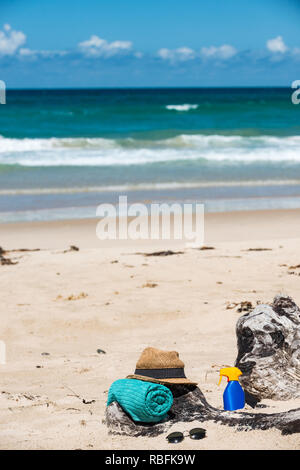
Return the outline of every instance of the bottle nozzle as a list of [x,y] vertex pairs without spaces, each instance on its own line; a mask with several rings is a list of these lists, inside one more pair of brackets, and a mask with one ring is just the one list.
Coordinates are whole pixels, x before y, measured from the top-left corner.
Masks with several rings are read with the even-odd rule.
[[242,373],[237,367],[230,367],[226,368],[222,368],[220,371],[220,379],[218,385],[220,385],[223,376],[224,376],[228,378],[228,381],[237,381],[239,380],[239,376],[243,374]]

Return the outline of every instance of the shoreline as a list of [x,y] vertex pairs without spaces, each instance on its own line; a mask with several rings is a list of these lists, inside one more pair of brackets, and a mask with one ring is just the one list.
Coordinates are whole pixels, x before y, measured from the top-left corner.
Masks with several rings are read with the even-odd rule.
[[[96,226],[100,219],[94,218],[86,219],[73,219],[53,221],[13,222],[0,224],[1,238],[1,244],[4,249],[31,248],[52,249],[77,244],[82,248],[99,248],[103,247],[144,245],[179,246],[186,242],[178,240],[110,240],[100,241],[96,236]],[[206,213],[204,217],[205,244],[228,242],[237,242],[251,240],[291,239],[300,237],[300,209],[275,210],[241,211]]]
[[[203,204],[206,213],[225,213],[249,211],[285,210],[300,209],[300,194],[298,189],[294,194],[290,193],[292,185],[279,185],[281,192],[272,194],[262,191],[262,186],[226,186],[209,186],[205,189],[208,191],[205,195],[200,188],[189,188],[158,190],[156,194],[151,190],[138,190],[130,191],[126,194],[116,193],[107,191],[100,193],[91,191],[70,193],[66,190],[62,193],[21,194],[11,195],[0,194],[0,224],[22,222],[71,220],[95,218],[98,206],[107,204],[117,212],[117,216],[124,216],[123,199],[128,206],[136,204],[143,204],[149,212],[152,204],[159,206],[162,213],[169,209],[164,209],[165,205],[182,208],[187,205],[194,212],[196,204]],[[214,191],[218,191],[218,197],[212,197]],[[265,185],[264,188],[276,188],[276,186]],[[233,193],[228,192],[228,188],[235,188]],[[299,184],[293,187],[300,188]],[[236,194],[237,188],[240,192]],[[179,209],[174,209],[176,213]]]

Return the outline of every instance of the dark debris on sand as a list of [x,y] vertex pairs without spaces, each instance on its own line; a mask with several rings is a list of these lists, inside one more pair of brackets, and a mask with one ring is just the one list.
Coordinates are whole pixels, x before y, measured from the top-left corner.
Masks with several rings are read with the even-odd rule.
[[18,263],[13,261],[10,258],[3,256],[7,253],[1,246],[0,249],[0,264],[3,265],[14,265]]
[[36,252],[42,250],[39,248],[32,249],[22,248],[8,250],[4,250],[1,246],[0,248],[0,264],[3,265],[15,265],[19,263],[16,261],[12,261],[11,259],[3,255],[7,255],[9,253],[28,252]]
[[147,257],[154,256],[168,256],[180,254],[184,254],[184,252],[180,251],[176,251],[176,252],[171,250],[167,250],[165,251],[160,251],[148,253],[144,253],[138,252],[135,254],[142,255]]
[[299,263],[298,265],[293,265],[288,267],[288,269],[287,274],[291,275],[300,276],[300,270],[299,272],[300,267]]
[[64,250],[63,253],[65,253],[75,251],[79,251],[79,247],[78,247],[74,245],[70,245],[69,249]]
[[257,252],[268,251],[272,251],[272,248],[249,248],[245,250],[241,250],[243,251],[250,252]]
[[[236,311],[240,313],[243,312],[248,312],[252,311],[255,307],[252,303],[251,301],[242,301],[238,303],[238,302],[227,303],[226,309],[229,310],[236,308]],[[258,301],[257,304],[259,303]]]

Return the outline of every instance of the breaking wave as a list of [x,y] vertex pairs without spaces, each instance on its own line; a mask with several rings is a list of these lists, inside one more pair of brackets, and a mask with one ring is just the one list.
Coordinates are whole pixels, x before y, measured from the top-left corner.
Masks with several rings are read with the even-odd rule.
[[182,104],[180,105],[168,105],[167,104],[166,109],[170,110],[183,111],[188,111],[192,109],[196,109],[200,106],[197,104]]
[[90,138],[74,138],[20,139],[0,137],[0,165],[45,166],[97,166],[136,165],[161,162],[167,162],[201,160],[234,163],[271,162],[300,162],[300,136],[279,137],[271,136],[259,136],[255,137],[212,135],[191,135],[183,134],[172,138],[161,140],[143,140],[130,138],[122,139]]

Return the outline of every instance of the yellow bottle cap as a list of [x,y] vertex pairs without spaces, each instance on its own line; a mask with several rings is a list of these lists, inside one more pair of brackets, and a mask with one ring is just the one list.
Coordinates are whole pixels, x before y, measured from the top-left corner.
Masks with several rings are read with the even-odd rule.
[[228,382],[231,381],[237,381],[239,380],[239,376],[243,374],[242,373],[237,367],[230,367],[226,368],[222,368],[220,371],[220,379],[218,385],[220,385],[221,381],[223,376],[226,376],[228,378]]

